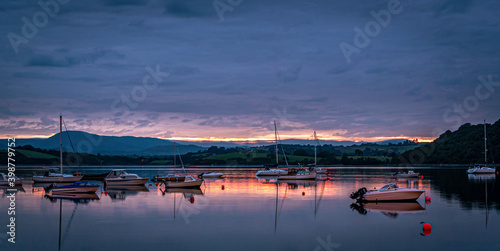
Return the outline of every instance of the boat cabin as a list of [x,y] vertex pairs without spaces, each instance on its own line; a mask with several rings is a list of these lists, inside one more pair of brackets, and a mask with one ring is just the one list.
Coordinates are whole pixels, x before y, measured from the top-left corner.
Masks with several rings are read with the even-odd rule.
[[387,184],[380,188],[378,191],[383,191],[395,189],[400,188],[396,183],[389,183],[391,184]]

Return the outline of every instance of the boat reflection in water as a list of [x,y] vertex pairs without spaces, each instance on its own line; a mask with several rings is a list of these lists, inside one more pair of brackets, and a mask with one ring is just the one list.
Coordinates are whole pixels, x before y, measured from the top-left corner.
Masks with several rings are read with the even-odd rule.
[[416,213],[421,212],[427,210],[418,203],[419,202],[393,202],[373,203],[367,202],[369,203],[352,203],[350,206],[351,209],[357,211],[361,214],[366,215],[368,211],[373,212],[379,212],[390,218],[397,218],[398,215],[402,213]]
[[486,181],[486,182],[493,181],[496,179],[496,174],[482,174],[478,175],[474,174],[468,174],[468,180],[473,182],[474,183],[482,183]]
[[108,192],[108,196],[113,200],[111,201],[120,200],[124,200],[128,196],[134,196],[139,194],[143,192],[150,192],[148,188],[145,186],[118,186],[114,185],[112,186],[105,186],[105,190]]
[[[160,188],[159,190],[161,191],[162,195],[163,196],[167,194],[182,193],[186,196],[185,197],[188,195],[204,195],[203,191],[199,188],[170,188],[164,189]],[[187,196],[190,197],[192,196]]]
[[98,195],[94,193],[69,193],[67,194],[59,194],[45,195],[44,197],[48,199],[53,202],[55,202],[59,199],[60,200],[67,200],[72,201],[78,204],[79,203],[87,204],[91,201],[98,200],[100,199]]
[[301,188],[312,187],[316,185],[316,180],[280,180],[277,182],[281,185],[283,183],[289,186],[287,187],[291,189],[297,189]]

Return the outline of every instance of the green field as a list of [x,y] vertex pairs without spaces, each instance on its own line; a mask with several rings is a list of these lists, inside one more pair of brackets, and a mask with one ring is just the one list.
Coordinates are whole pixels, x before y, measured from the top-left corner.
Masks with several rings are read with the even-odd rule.
[[389,153],[393,152],[397,152],[401,153],[405,152],[409,150],[412,150],[422,145],[420,144],[417,144],[413,145],[402,145],[404,146],[396,145],[370,145],[364,146],[366,145],[354,146],[349,146],[336,148],[336,150],[338,150],[343,153],[345,153],[349,155],[354,155],[356,149],[358,149],[364,152],[366,152],[368,148],[369,149],[374,152],[384,152],[384,151]]
[[57,156],[49,155],[49,154],[32,151],[28,150],[20,149],[16,149],[16,153],[20,153],[26,157],[32,159],[59,159],[59,157]]

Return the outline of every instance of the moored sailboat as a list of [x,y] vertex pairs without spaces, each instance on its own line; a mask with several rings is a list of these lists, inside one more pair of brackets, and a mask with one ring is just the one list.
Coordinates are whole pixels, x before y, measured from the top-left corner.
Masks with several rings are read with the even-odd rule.
[[62,115],[60,115],[60,173],[44,172],[46,173],[42,176],[33,176],[33,180],[34,182],[43,183],[71,183],[80,181],[82,178],[82,176],[76,176],[68,174],[63,174],[63,161],[62,140]]
[[496,171],[495,167],[488,167],[487,156],[487,138],[486,123],[484,120],[484,163],[486,164],[476,164],[475,167],[471,168],[468,169],[468,173],[471,174],[492,174],[496,172]]
[[279,159],[278,154],[279,156],[278,149],[278,145],[277,130],[276,123],[274,120],[275,136],[275,142],[276,160],[276,164],[274,165],[266,165],[264,170],[261,170],[257,171],[256,175],[259,176],[271,176],[286,175],[288,172],[285,170],[280,169],[278,168],[279,164]]

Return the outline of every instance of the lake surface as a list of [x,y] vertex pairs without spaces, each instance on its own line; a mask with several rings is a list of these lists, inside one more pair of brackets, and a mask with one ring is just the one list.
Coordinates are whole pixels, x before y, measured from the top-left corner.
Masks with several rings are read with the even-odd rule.
[[[481,176],[468,175],[464,169],[415,168],[424,178],[412,180],[392,178],[393,168],[332,168],[317,181],[283,182],[277,183],[275,179],[258,179],[255,175],[256,169],[213,169],[227,174],[225,179],[206,180],[200,189],[162,191],[152,182],[139,189],[124,188],[104,191],[102,186],[96,198],[75,200],[47,198],[42,188],[27,183],[16,195],[16,244],[8,243],[6,233],[9,222],[7,193],[5,189],[1,191],[0,220],[2,227],[0,238],[0,250],[216,250],[455,250],[500,250],[500,194],[500,185],[495,175]],[[427,195],[433,199],[427,204],[423,195],[414,203],[371,203],[362,208],[349,198],[350,193],[362,187],[379,188],[388,182],[397,182],[399,186],[425,189]],[[168,170],[126,166],[129,173],[136,173],[144,177],[153,177]],[[423,233],[421,221],[432,224],[432,231]],[[187,173],[194,175],[207,170],[191,169]],[[31,176],[31,171],[17,173],[21,176]],[[88,170],[88,172],[104,172],[108,169]]]

